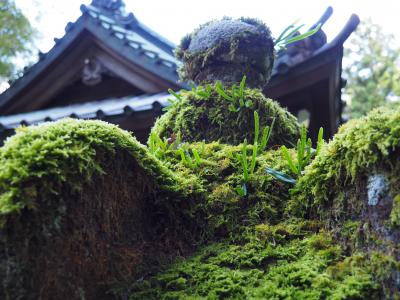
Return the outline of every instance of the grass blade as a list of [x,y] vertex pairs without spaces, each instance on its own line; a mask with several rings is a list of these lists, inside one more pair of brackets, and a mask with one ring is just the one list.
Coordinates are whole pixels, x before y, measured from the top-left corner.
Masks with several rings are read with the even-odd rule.
[[289,166],[289,167],[294,174],[298,174],[298,171],[296,166],[295,166],[286,146],[282,146],[281,149],[282,153],[287,161]]
[[285,44],[287,45],[295,42],[298,41],[302,40],[315,34],[321,28],[321,24],[317,24],[319,25],[315,28],[307,32],[300,35],[298,35],[294,37],[287,40],[285,40]]
[[192,152],[196,162],[197,166],[200,166],[201,164],[201,159],[197,150],[197,149],[192,148]]
[[243,177],[245,182],[249,181],[248,180],[249,175],[248,170],[247,153],[247,139],[245,139],[242,148],[242,159],[241,159],[243,171]]
[[171,89],[169,87],[168,91],[170,94],[174,96],[177,100],[182,101],[182,99],[180,95],[175,92]]
[[263,152],[265,149],[268,141],[267,138],[269,135],[269,126],[265,126],[263,130],[261,143],[260,148],[260,152]]
[[275,45],[279,44],[283,39],[286,33],[293,28],[294,28],[294,23],[285,28],[275,41],[274,40]]
[[257,151],[258,147],[258,143],[256,141],[253,145],[252,154],[252,158],[250,168],[250,173],[252,174],[254,172],[256,163]]
[[254,140],[254,144],[258,143],[259,135],[259,116],[257,111],[254,111],[254,123],[255,131]]
[[232,102],[235,100],[225,92],[223,87],[220,81],[217,81],[215,85],[215,87],[219,95],[225,99],[231,102]]
[[320,150],[324,143],[323,134],[323,129],[322,126],[319,130],[317,143],[316,150],[316,155],[318,155],[320,151]]

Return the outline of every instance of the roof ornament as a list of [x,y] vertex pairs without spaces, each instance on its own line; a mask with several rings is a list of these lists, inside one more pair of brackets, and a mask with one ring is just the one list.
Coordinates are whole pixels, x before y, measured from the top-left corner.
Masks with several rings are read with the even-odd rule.
[[101,64],[97,59],[93,58],[86,58],[84,61],[84,66],[82,70],[81,79],[82,77],[82,83],[88,86],[94,86],[98,84],[102,81],[102,78],[103,68]]
[[136,26],[138,22],[138,21],[135,16],[131,13],[126,14],[125,9],[125,4],[123,0],[92,0],[92,1],[91,5],[96,7],[102,10],[102,12],[106,14],[111,15],[119,22],[124,25]]
[[123,1],[121,0],[92,0],[92,1],[91,5],[96,7],[104,9],[108,11],[112,11],[113,13],[122,11],[125,5]]

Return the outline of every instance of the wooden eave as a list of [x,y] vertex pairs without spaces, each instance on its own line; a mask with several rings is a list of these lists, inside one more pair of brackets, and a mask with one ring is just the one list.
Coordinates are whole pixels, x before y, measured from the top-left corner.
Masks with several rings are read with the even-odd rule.
[[102,26],[94,19],[87,15],[82,15],[68,30],[65,36],[37,63],[22,77],[15,82],[10,88],[0,95],[0,114],[12,114],[40,109],[81,71],[85,57],[89,56],[95,57],[112,73],[147,93],[155,93],[163,91],[169,88],[179,88],[178,78],[175,65],[165,66],[152,57],[147,56],[143,49],[134,49],[128,45],[126,40],[119,38]]

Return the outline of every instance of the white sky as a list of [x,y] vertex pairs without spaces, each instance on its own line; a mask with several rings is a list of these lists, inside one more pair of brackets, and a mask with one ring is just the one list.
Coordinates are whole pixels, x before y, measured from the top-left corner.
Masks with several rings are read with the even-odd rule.
[[[385,32],[394,34],[398,43],[400,39],[400,20],[398,16],[400,11],[400,0],[304,0],[300,1],[292,0],[194,0],[125,0],[126,10],[133,13],[140,21],[168,39],[175,43],[179,43],[181,37],[195,28],[200,24],[212,19],[216,19],[226,16],[236,17],[245,16],[261,18],[271,29],[275,37],[288,25],[298,19],[307,25],[312,25],[322,14],[328,6],[332,6],[334,10],[333,15],[324,27],[324,31],[328,34],[328,40],[333,38],[342,28],[352,13],[358,14],[361,19],[370,18],[384,28]],[[41,52],[47,52],[53,45],[53,37],[63,37],[67,22],[76,20],[81,13],[79,8],[82,3],[88,4],[91,0],[14,0],[27,16],[35,27],[42,35],[37,44]]]

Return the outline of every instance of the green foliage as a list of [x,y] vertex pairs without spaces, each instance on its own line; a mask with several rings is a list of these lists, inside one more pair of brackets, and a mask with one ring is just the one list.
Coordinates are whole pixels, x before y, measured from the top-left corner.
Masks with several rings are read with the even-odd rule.
[[349,116],[352,118],[357,118],[364,115],[371,110],[379,106],[398,106],[400,94],[400,69],[399,65],[400,49],[395,46],[394,37],[384,33],[381,27],[370,20],[361,23],[356,31],[352,36],[349,47],[345,49],[344,66],[343,72],[347,80],[347,84],[345,92],[349,97]]
[[230,91],[231,95],[227,94],[230,92],[225,91],[223,86],[220,81],[216,81],[215,85],[215,89],[221,97],[225,99],[230,102],[229,106],[228,107],[231,112],[239,112],[240,109],[244,107],[248,108],[252,108],[253,104],[253,100],[245,100],[245,88],[246,76],[243,76],[239,86],[233,85]]
[[254,141],[252,147],[252,154],[251,158],[250,167],[248,166],[247,149],[247,142],[246,138],[243,144],[241,155],[237,154],[237,159],[240,163],[242,167],[243,175],[243,180],[241,184],[236,189],[239,195],[243,196],[247,196],[247,189],[246,184],[249,178],[249,174],[253,174],[256,166],[256,160],[258,154],[264,151],[268,143],[270,135],[274,125],[275,120],[274,118],[270,126],[265,126],[263,132],[261,140],[261,145],[259,139],[259,116],[257,111],[254,111]]
[[14,0],[2,0],[0,3],[0,78],[2,77],[6,78],[12,76],[15,71],[15,65],[13,61],[16,57],[21,57],[21,55],[28,55],[32,49],[32,44],[35,33],[28,20],[16,6]]
[[304,24],[296,26],[296,22],[294,22],[283,30],[281,34],[279,35],[277,39],[274,40],[275,47],[278,51],[283,49],[288,45],[295,42],[300,41],[304,39],[313,35],[319,31],[321,27],[321,24],[319,24],[314,28],[302,34],[299,33],[299,30],[304,27]]
[[[297,142],[296,160],[295,162],[285,145],[281,147],[282,156],[285,158],[292,173],[296,175],[296,179],[303,175],[304,170],[306,166],[310,164],[313,155],[318,155],[319,152],[324,143],[323,136],[323,128],[320,128],[318,135],[318,139],[316,149],[315,151],[312,147],[312,142],[310,138],[307,139],[307,130],[303,125],[302,129],[301,138]],[[266,168],[266,172],[281,181],[287,183],[295,184],[296,180],[288,175],[272,169],[273,168]]]
[[182,101],[182,99],[180,95],[169,88],[168,91],[174,98],[168,98],[167,101],[169,102],[169,106],[164,107],[163,110],[164,111],[168,111],[170,109],[180,101]]

